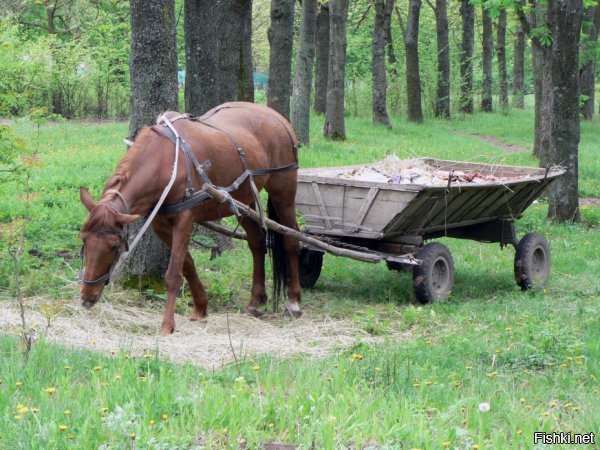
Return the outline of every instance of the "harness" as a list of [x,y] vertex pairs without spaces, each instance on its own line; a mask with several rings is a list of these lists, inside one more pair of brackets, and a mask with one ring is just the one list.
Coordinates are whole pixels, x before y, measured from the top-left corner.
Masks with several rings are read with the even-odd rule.
[[[157,214],[166,215],[177,213],[197,206],[213,198],[203,189],[196,191],[192,185],[191,168],[193,166],[202,179],[204,184],[208,185],[212,184],[206,172],[212,165],[210,159],[200,163],[194,154],[189,143],[165,122],[160,120],[156,125],[151,127],[151,129],[176,144],[179,142],[186,160],[186,187],[184,195],[180,201],[162,205]],[[246,153],[235,137],[229,130],[218,127],[205,121],[223,109],[237,107],[229,105],[217,108],[200,117],[193,117],[187,114],[174,117],[169,120],[171,124],[183,119],[193,121],[218,131],[226,135],[233,145],[239,156],[244,171],[228,186],[219,188],[219,190],[228,194],[235,191],[248,179],[252,193],[261,216],[264,214],[257,189],[253,177],[296,169],[299,167],[298,160],[297,146],[289,130],[277,116],[270,116],[279,121],[288,134],[294,152],[295,162],[280,167],[264,169],[249,169],[246,159]],[[229,208],[238,216],[237,210],[232,202],[228,201]]]

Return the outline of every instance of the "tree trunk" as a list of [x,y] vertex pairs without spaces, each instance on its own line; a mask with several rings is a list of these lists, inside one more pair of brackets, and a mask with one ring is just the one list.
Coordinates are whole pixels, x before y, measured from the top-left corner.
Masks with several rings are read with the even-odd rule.
[[267,90],[267,105],[277,111],[289,120],[290,114],[291,76],[291,69],[293,42],[294,24],[294,6],[295,0],[271,0],[271,24],[268,31],[268,38],[270,46],[269,75]]
[[387,112],[387,86],[385,60],[385,51],[387,30],[391,29],[390,25],[393,8],[394,0],[375,0],[375,14],[374,25],[372,35],[372,102],[373,122],[385,125],[386,127],[391,128],[391,124]]
[[310,100],[311,94],[313,62],[315,53],[315,40],[316,26],[317,6],[318,0],[303,0],[302,5],[302,16],[299,37],[296,66],[291,103],[291,123],[297,135],[300,144],[309,145],[310,119]]
[[[160,0],[149,2],[142,0],[130,0],[131,16],[131,41],[130,64],[131,90],[131,112],[129,128],[129,139],[134,140],[142,126],[154,124],[159,114],[167,110],[176,110],[178,106],[178,93],[176,36],[174,0]],[[167,268],[170,254],[168,250],[150,229],[127,260],[120,264],[113,273],[113,279],[119,279],[132,275],[162,277]],[[130,225],[130,234],[134,236],[143,223],[139,221]]]
[[551,137],[552,123],[554,119],[553,112],[553,85],[552,60],[551,47],[545,45],[541,50],[542,81],[541,92],[540,119],[539,140],[540,138],[539,154],[535,155],[539,158],[540,163],[540,167],[544,167],[550,162],[549,157],[549,153]]
[[508,109],[508,86],[506,58],[506,26],[507,14],[505,9],[502,9],[499,14],[497,24],[497,38],[496,49],[498,65],[499,81],[499,87],[500,93],[499,98],[500,108],[504,111]]
[[462,20],[462,35],[460,59],[460,69],[461,87],[459,111],[465,113],[474,113],[473,96],[473,65],[474,35],[474,22],[475,14],[474,7],[469,0],[461,0],[460,13]]
[[405,34],[406,60],[407,104],[408,121],[422,123],[423,121],[423,116],[421,100],[421,85],[419,65],[418,44],[419,24],[421,0],[410,0]]
[[581,59],[580,63],[581,69],[580,77],[581,89],[581,94],[584,99],[581,109],[582,116],[586,120],[591,120],[594,114],[595,96],[595,69],[597,40],[598,38],[598,27],[600,27],[600,7],[596,6],[592,6],[585,9],[583,23],[583,32],[584,38],[581,44]]
[[493,28],[492,18],[491,17],[488,9],[485,4],[482,4],[482,19],[483,23],[482,38],[482,59],[483,79],[482,86],[481,109],[485,112],[492,112],[493,108],[492,90],[493,84]]
[[512,103],[513,107],[523,109],[524,107],[524,92],[525,62],[525,34],[520,26],[518,27],[515,34],[513,70],[513,98]]
[[329,64],[326,109],[324,129],[324,137],[335,140],[346,140],[344,116],[345,82],[346,38],[347,20],[348,16],[349,0],[330,0],[330,33]]
[[578,147],[580,139],[579,104],[579,46],[582,17],[582,0],[569,0],[557,1],[549,0],[548,5],[551,21],[551,28],[553,36],[551,66],[553,85],[553,106],[552,110],[554,118],[551,128],[550,163],[565,167],[566,173],[552,184],[549,189],[549,206],[548,217],[558,222],[576,222],[580,220],[578,185]]
[[251,45],[252,29],[252,0],[221,0],[216,4],[219,8],[219,19],[217,28],[219,39],[219,103],[230,101],[254,101],[253,70]]
[[450,60],[449,37],[448,39],[449,29],[447,11],[447,0],[436,0],[435,14],[436,18],[437,52],[437,68],[438,72],[436,96],[436,106],[435,113],[436,117],[450,118]]
[[324,114],[326,111],[326,104],[328,77],[329,61],[329,40],[330,30],[329,3],[320,4],[319,12],[317,16],[316,33],[316,54],[314,110],[318,114]]
[[217,30],[218,16],[217,11],[214,7],[214,1],[208,0],[185,0],[184,11],[184,19],[186,62],[185,95],[185,108],[187,113],[198,116],[219,104],[218,84],[217,79],[219,75],[218,68],[218,51]]

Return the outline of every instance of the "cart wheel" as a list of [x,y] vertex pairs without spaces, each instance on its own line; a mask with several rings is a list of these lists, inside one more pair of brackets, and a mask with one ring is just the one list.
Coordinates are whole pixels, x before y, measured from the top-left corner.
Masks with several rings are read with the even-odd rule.
[[417,300],[421,303],[428,303],[432,301],[442,301],[447,300],[453,288],[454,282],[454,265],[452,257],[448,248],[441,244],[437,243],[429,243],[422,248],[415,258],[422,260],[422,265],[414,266],[413,271],[413,285]]
[[533,288],[540,288],[544,286],[548,279],[551,267],[550,252],[548,243],[545,237],[537,232],[532,232],[525,235],[519,242],[516,249],[514,264],[515,280],[522,290],[527,290]]
[[299,260],[300,284],[302,288],[313,288],[319,277],[321,272],[323,259],[323,253],[319,251],[308,249],[310,248],[302,248],[300,253]]

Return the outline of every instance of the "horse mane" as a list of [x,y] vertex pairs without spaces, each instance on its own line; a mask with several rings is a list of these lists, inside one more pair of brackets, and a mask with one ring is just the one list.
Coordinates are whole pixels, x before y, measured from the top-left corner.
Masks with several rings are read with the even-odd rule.
[[111,206],[100,201],[92,210],[88,218],[81,228],[81,232],[90,231],[95,228],[119,228],[119,224],[117,220],[117,211]]

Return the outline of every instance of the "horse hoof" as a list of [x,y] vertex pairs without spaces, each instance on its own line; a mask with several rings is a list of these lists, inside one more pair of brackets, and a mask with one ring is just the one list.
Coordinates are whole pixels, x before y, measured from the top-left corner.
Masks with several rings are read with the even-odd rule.
[[189,318],[190,322],[194,322],[207,323],[207,321],[208,321],[206,316],[202,317],[195,317],[193,316]]
[[252,307],[246,307],[246,312],[250,315],[256,318],[259,318],[263,316],[264,314],[263,312],[256,308]]
[[160,334],[163,336],[168,336],[174,333],[174,326],[172,325],[164,325],[161,327]]
[[288,317],[299,318],[302,316],[302,312],[297,305],[293,305],[293,306],[286,305],[284,309],[284,317]]

